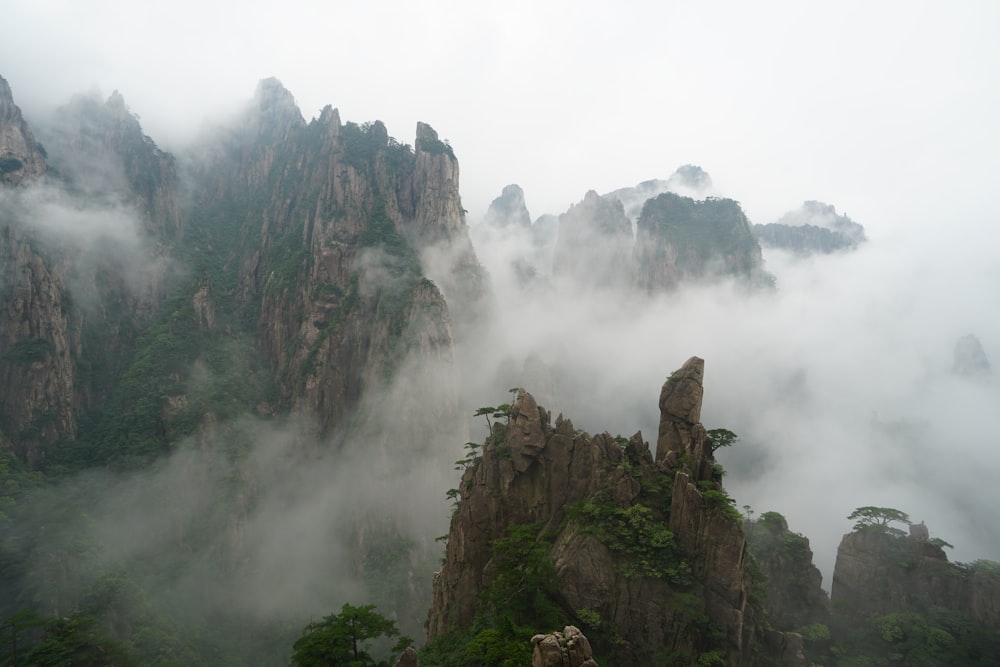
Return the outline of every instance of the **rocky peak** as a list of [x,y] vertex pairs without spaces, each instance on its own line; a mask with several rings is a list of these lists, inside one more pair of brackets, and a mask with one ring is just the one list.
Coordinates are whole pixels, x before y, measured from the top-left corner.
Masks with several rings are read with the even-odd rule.
[[678,168],[668,180],[668,184],[671,190],[675,192],[685,189],[697,192],[703,192],[712,188],[712,181],[708,173],[698,165],[688,164]]
[[606,198],[614,198],[622,202],[626,216],[634,222],[637,220],[646,201],[666,192],[671,192],[700,199],[711,193],[713,189],[712,181],[708,173],[699,166],[689,164],[679,167],[667,180],[655,179],[644,181],[632,187],[621,188],[605,195]]
[[751,287],[773,286],[773,278],[765,270],[760,247],[751,232],[750,224],[738,203],[730,199],[711,198],[700,201],[668,192],[646,201],[639,218],[633,260],[633,279],[636,286],[650,292],[672,290],[684,282],[703,282],[729,278]]
[[559,216],[558,236],[553,259],[553,271],[555,275],[569,277],[582,287],[609,287],[627,284],[629,259],[633,242],[632,228],[620,200],[603,198],[592,190],[587,192],[582,201],[570,207],[568,211]]
[[[639,432],[627,440],[604,433],[591,436],[574,428],[572,422],[560,415],[554,419],[525,390],[519,390],[506,421],[496,422],[479,455],[470,460],[456,493],[458,502],[450,525],[444,567],[435,577],[433,601],[427,624],[429,638],[468,627],[476,616],[478,601],[497,575],[492,546],[514,526],[530,528],[545,547],[554,570],[552,583],[568,622],[585,625],[596,652],[609,655],[610,664],[659,665],[668,657],[691,664],[709,655],[723,656],[729,665],[757,665],[755,651],[779,657],[784,665],[802,664],[796,652],[801,645],[776,632],[777,641],[765,641],[763,627],[751,608],[745,563],[746,544],[738,514],[732,509],[712,468],[709,449],[700,423],[702,359],[692,358],[667,381],[661,403],[665,451],[688,455],[655,461]],[[692,612],[720,631],[712,637],[690,619]],[[535,640],[536,649],[544,643],[557,656],[558,637]]]
[[484,218],[485,223],[497,227],[504,227],[513,226],[527,228],[531,226],[531,219],[526,205],[522,188],[516,184],[511,184],[504,187],[500,196],[492,201]]
[[4,78],[0,76],[0,184],[16,186],[38,180],[46,172],[46,162],[43,150],[35,138],[30,128],[23,118],[20,108],[15,104],[11,88]]
[[863,226],[855,222],[845,215],[838,214],[834,206],[816,201],[806,201],[799,208],[787,213],[774,223],[753,225],[753,233],[763,245],[788,250],[800,255],[823,254],[846,250],[853,250],[866,240]]
[[967,377],[983,377],[991,374],[991,365],[980,340],[973,334],[968,334],[959,339],[955,345],[952,372],[957,375]]
[[279,139],[286,138],[291,129],[303,127],[305,122],[292,94],[283,85],[277,78],[271,77],[263,79],[259,82],[254,95],[249,115],[251,125],[254,129],[257,136]]
[[656,453],[656,461],[669,460],[671,463],[681,456],[687,454],[695,456],[696,460],[704,458],[704,448],[705,432],[700,426],[700,413],[704,392],[702,384],[704,373],[704,361],[697,357],[690,357],[680,369],[672,374],[663,385],[659,399],[660,419]]
[[143,214],[143,222],[149,235],[160,241],[169,241],[181,237],[180,182],[176,160],[172,155],[160,149],[143,130],[137,116],[130,111],[122,94],[116,90],[104,101],[96,93],[75,95],[69,103],[58,109],[53,121],[45,130],[45,140],[50,149],[52,165],[72,191],[96,201],[105,201],[115,206],[123,201],[136,205]]
[[415,162],[410,188],[417,203],[412,221],[407,224],[405,232],[419,252],[428,275],[441,289],[456,315],[456,323],[459,328],[468,328],[481,314],[481,308],[487,289],[485,276],[472,245],[459,191],[459,163],[449,142],[440,140],[436,131],[426,123],[418,122],[414,146]]
[[415,145],[415,150],[419,153],[423,152],[432,155],[446,155],[454,161],[455,156],[453,150],[448,142],[440,140],[437,132],[428,124],[421,122],[417,122]]

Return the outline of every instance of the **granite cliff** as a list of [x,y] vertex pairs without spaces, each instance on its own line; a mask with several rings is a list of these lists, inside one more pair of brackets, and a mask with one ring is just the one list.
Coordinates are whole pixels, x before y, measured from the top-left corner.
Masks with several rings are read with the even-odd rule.
[[749,286],[762,287],[773,285],[773,277],[765,271],[760,246],[752,235],[749,222],[737,202],[727,199],[709,199],[698,201],[668,192],[646,201],[638,220],[636,238],[632,261],[633,283],[640,289],[652,292],[676,289],[681,283],[710,281],[731,278]]
[[925,613],[934,608],[943,608],[959,613],[996,632],[1000,632],[1000,578],[992,568],[950,563],[941,545],[930,538],[926,526],[914,523],[908,536],[898,536],[876,530],[855,531],[844,536],[838,549],[831,593],[834,611],[843,616],[867,618],[873,615],[905,611]]
[[481,452],[470,459],[456,493],[457,503],[448,536],[445,562],[434,582],[434,595],[427,626],[430,640],[473,627],[484,612],[481,602],[505,571],[495,546],[515,530],[526,531],[551,564],[548,598],[570,621],[584,629],[596,652],[615,665],[693,664],[700,659],[735,665],[762,664],[765,655],[781,664],[802,664],[797,636],[766,631],[760,608],[753,603],[746,563],[746,540],[737,513],[723,490],[706,433],[700,422],[703,361],[693,357],[665,382],[660,401],[661,419],[655,459],[639,433],[627,438],[582,433],[561,415],[555,418],[522,389],[500,422],[494,422]]
[[4,171],[0,228],[5,242],[0,247],[0,322],[0,428],[19,457],[33,467],[40,465],[56,443],[71,443],[77,436],[80,416],[107,399],[110,384],[122,373],[134,346],[137,332],[150,323],[163,297],[169,268],[169,240],[180,234],[178,178],[173,158],[163,153],[144,135],[117,92],[104,105],[84,97],[58,111],[51,127],[50,159],[22,117],[4,80],[0,79],[0,146],[6,166],[21,165]]

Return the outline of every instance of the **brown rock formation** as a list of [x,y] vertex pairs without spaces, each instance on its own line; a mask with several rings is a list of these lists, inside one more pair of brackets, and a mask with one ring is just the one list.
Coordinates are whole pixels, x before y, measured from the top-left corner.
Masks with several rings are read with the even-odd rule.
[[656,461],[663,461],[673,453],[673,459],[689,451],[693,452],[696,459],[706,458],[704,429],[700,424],[700,413],[704,391],[702,384],[704,372],[704,361],[697,357],[692,357],[677,371],[671,375],[662,387],[659,400],[660,418],[656,451]]
[[[148,324],[163,298],[166,266],[163,238],[179,235],[178,181],[172,157],[162,152],[145,136],[117,93],[104,105],[83,97],[59,112],[52,135],[53,162],[61,168],[45,181],[46,158],[12,98],[6,81],[0,80],[0,185],[9,188],[0,217],[0,406],[0,424],[15,452],[33,467],[39,464],[51,444],[77,438],[77,415],[102,401],[126,362],[138,328]],[[136,229],[117,229],[95,244],[94,233],[84,229],[65,230],[63,218],[87,209],[94,218],[106,215],[126,228],[132,221],[119,221],[134,204],[139,222]],[[117,246],[119,231],[130,240],[122,247]],[[129,245],[149,233],[148,244]]]
[[45,448],[60,438],[75,436],[73,355],[80,341],[66,301],[66,266],[53,255],[42,252],[38,237],[21,221],[22,211],[16,204],[19,193],[46,173],[46,162],[38,143],[15,103],[8,83],[0,77],[0,188],[7,189],[4,206],[0,211],[0,428],[16,454],[33,467],[43,458]]
[[537,635],[533,637],[531,641],[533,645],[532,667],[597,667],[590,644],[585,635],[576,626],[566,626],[563,631]]
[[764,577],[767,594],[762,603],[772,626],[780,630],[790,631],[811,624],[829,622],[830,606],[829,597],[821,587],[822,575],[813,562],[813,555],[807,538],[800,534],[790,531],[784,517],[774,512],[765,512],[755,522],[745,522],[744,526],[749,537],[750,549]]
[[15,453],[33,468],[43,460],[46,448],[62,438],[74,438],[76,434],[75,393],[75,358],[79,351],[79,323],[72,317],[68,304],[65,266],[38,252],[37,236],[14,221],[4,220],[0,224],[0,317],[0,430],[7,434]]
[[844,536],[838,549],[831,594],[834,613],[863,618],[876,613],[893,613],[902,610],[925,612],[932,607],[941,607],[964,614],[994,631],[1000,631],[1000,579],[986,572],[949,563],[943,549],[932,541],[925,540],[921,532],[912,536],[900,537],[873,530],[852,532]]
[[166,243],[178,239],[182,233],[181,224],[180,181],[177,164],[173,155],[158,148],[154,141],[144,133],[136,116],[131,113],[122,94],[115,90],[105,101],[94,95],[78,95],[57,111],[50,127],[46,128],[44,139],[50,153],[50,162],[74,193],[85,196],[91,201],[111,203],[126,202],[137,207],[142,228],[155,242]]
[[0,185],[16,186],[36,181],[46,172],[46,161],[43,153],[30,128],[23,118],[20,109],[15,103],[10,86],[4,78],[0,76]]
[[[454,332],[449,305],[472,306],[482,295],[482,275],[470,244],[458,190],[458,165],[451,150],[427,124],[419,123],[414,150],[390,138],[383,123],[342,124],[338,112],[328,106],[311,123],[304,123],[291,95],[275,80],[264,80],[241,126],[215,148],[216,157],[201,172],[200,208],[233,219],[232,235],[242,240],[229,261],[240,267],[239,292],[258,313],[257,328],[263,354],[278,376],[284,400],[294,411],[314,416],[322,433],[336,429],[361,403],[367,391],[380,388],[413,351],[449,366],[453,361]],[[439,252],[439,262],[421,264],[422,253]],[[454,386],[440,404],[455,406]]]
[[[677,464],[654,460],[639,433],[626,442],[605,433],[592,436],[576,431],[570,421],[559,416],[552,425],[549,413],[522,390],[518,392],[508,424],[495,424],[479,458],[466,469],[458,490],[460,499],[452,519],[443,569],[435,576],[433,601],[427,624],[429,638],[470,625],[477,611],[477,594],[493,580],[491,544],[513,525],[537,525],[538,534],[551,536],[549,555],[554,565],[560,606],[576,619],[600,616],[601,626],[617,638],[613,645],[602,644],[615,665],[659,665],[667,658],[696,660],[705,652],[715,650],[733,665],[755,665],[755,649],[781,658],[786,665],[800,664],[801,642],[767,639],[750,604],[745,566],[746,545],[740,522],[727,503],[719,481],[710,475],[700,481],[696,472],[713,470],[702,427],[696,420],[700,412],[702,361],[694,357],[666,383],[661,415],[677,439],[663,448],[676,454]],[[624,538],[642,517],[648,517],[647,531],[669,524],[671,537],[657,531],[664,543],[675,540],[679,550],[646,551],[650,536],[640,532]],[[622,532],[609,533],[607,526],[618,526]]]

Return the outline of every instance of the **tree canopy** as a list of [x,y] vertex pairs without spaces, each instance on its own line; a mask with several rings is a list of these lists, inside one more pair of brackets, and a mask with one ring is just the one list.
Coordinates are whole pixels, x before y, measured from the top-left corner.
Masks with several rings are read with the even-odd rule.
[[707,433],[710,449],[713,455],[716,450],[723,447],[729,447],[737,441],[739,436],[730,430],[722,428],[708,430]]
[[[381,638],[390,639],[400,637],[395,623],[376,612],[374,605],[353,606],[345,603],[340,613],[324,617],[321,621],[309,623],[303,630],[303,635],[293,645],[292,664],[298,667],[389,667],[389,660],[377,661],[370,655],[372,641]],[[413,641],[402,636],[391,649],[394,653],[401,651]]]
[[863,506],[855,509],[847,518],[856,522],[853,528],[854,532],[873,531],[899,536],[906,535],[903,530],[889,524],[900,523],[910,526],[911,522],[907,513],[893,508],[869,506]]

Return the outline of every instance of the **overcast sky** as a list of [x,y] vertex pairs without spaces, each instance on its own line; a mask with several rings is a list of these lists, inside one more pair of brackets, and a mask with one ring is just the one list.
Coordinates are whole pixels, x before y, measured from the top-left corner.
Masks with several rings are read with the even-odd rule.
[[651,178],[666,178],[679,164],[697,163],[711,173],[721,193],[741,201],[754,222],[769,222],[807,198],[830,202],[864,224],[875,236],[914,217],[937,221],[959,201],[974,208],[987,202],[1000,164],[1000,39],[1000,2],[649,2],[509,1],[491,4],[462,2],[192,1],[142,3],[120,0],[5,0],[0,21],[0,71],[29,115],[66,101],[72,93],[97,88],[105,95],[118,88],[153,139],[168,149],[178,149],[204,121],[248,100],[259,78],[276,75],[294,95],[308,120],[329,102],[348,121],[384,120],[393,136],[411,144],[417,120],[428,122],[453,144],[461,164],[463,197],[473,223],[508,182],[523,185],[531,215],[562,212],[591,188],[603,192]]

